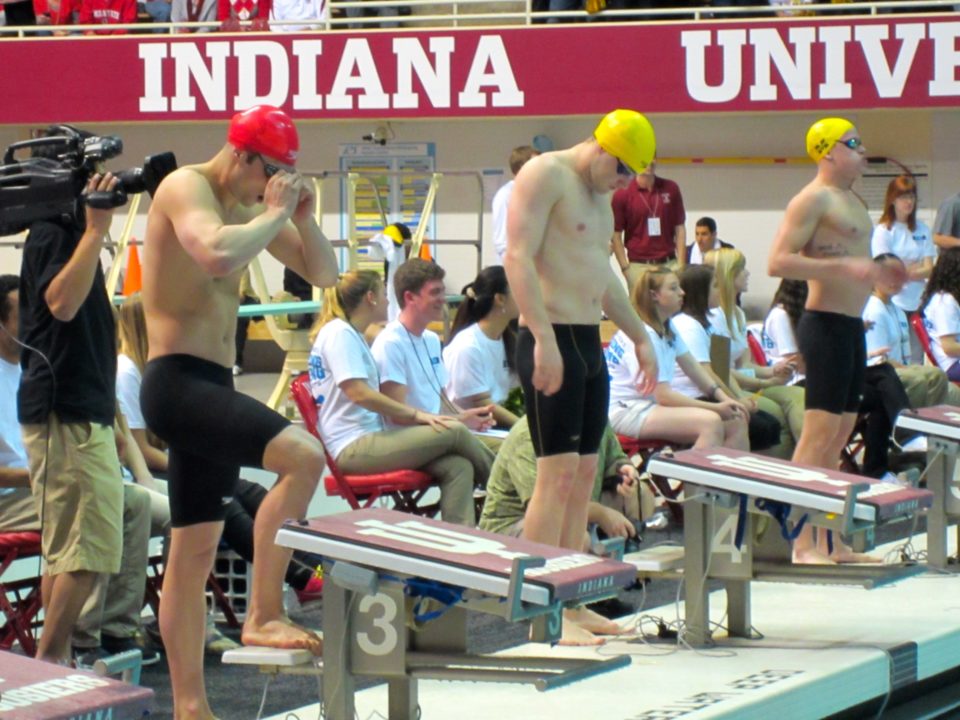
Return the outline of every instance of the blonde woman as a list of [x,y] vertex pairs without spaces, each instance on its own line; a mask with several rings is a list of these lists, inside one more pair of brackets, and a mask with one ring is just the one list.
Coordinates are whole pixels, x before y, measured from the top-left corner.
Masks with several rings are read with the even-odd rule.
[[[370,324],[385,321],[387,306],[383,283],[378,273],[371,271],[352,271],[343,275],[335,286],[325,290],[322,312],[314,328],[315,338],[309,360],[310,388],[319,409],[318,430],[326,447],[344,473],[368,474],[403,469],[421,469],[439,481],[441,514],[445,521],[475,526],[473,490],[475,484],[485,484],[490,472],[491,455],[463,424],[451,418],[426,412],[394,400],[381,392],[377,365],[363,334]],[[385,419],[403,427],[387,430]]]
[[[722,446],[749,451],[747,428],[748,413],[741,403],[728,396],[690,353],[683,341],[672,329],[669,319],[681,311],[683,293],[676,274],[667,267],[653,267],[642,275],[632,293],[632,301],[644,323],[657,357],[658,377],[653,393],[645,396],[639,389],[640,371],[632,341],[621,331],[617,331],[605,351],[610,377],[610,395],[609,414],[611,426],[618,434],[641,439],[662,439],[703,448]],[[708,400],[700,400],[673,390],[671,386],[675,366],[679,366]]]
[[788,361],[782,361],[770,367],[754,364],[747,342],[746,317],[736,302],[737,295],[747,290],[750,276],[743,253],[733,248],[722,248],[706,253],[705,262],[714,267],[721,305],[710,312],[710,322],[714,334],[730,338],[731,386],[745,402],[752,403],[776,417],[782,426],[781,443],[773,451],[778,457],[789,458],[802,431],[805,395],[803,388],[787,385],[796,370]]

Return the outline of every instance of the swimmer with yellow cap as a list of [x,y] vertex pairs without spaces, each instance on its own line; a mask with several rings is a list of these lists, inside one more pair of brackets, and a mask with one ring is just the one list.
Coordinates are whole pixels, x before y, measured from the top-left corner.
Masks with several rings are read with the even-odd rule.
[[603,117],[594,132],[594,136],[600,146],[609,154],[615,157],[636,174],[643,173],[656,155],[656,142],[654,130],[647,118],[640,113],[632,110],[617,109]]
[[[806,149],[809,156],[814,162],[818,162],[833,149],[843,136],[855,129],[853,123],[843,118],[832,117],[819,120],[809,127],[806,137]],[[850,148],[855,150],[859,145],[859,138],[857,138],[857,146]]]

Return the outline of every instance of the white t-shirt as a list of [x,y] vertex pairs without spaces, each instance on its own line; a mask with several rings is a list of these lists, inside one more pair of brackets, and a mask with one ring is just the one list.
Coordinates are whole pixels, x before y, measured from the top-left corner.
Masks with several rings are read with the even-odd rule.
[[[272,20],[289,21],[322,21],[326,19],[327,11],[327,0],[272,0],[270,16]],[[271,31],[300,32],[323,29],[323,24],[297,24],[271,25]]]
[[446,387],[447,397],[456,404],[468,407],[461,399],[483,393],[490,393],[492,403],[499,404],[506,400],[513,384],[504,346],[502,339],[492,340],[483,332],[477,322],[458,332],[443,351],[443,362],[449,377]]
[[720,306],[711,310],[708,315],[712,330],[712,334],[730,338],[730,355],[731,367],[735,367],[737,362],[743,354],[748,348],[746,333],[746,327],[740,328],[735,320],[733,334],[728,327],[725,313]]
[[865,332],[867,350],[868,354],[884,348],[888,349],[886,354],[889,359],[905,365],[909,363],[911,354],[909,322],[904,311],[892,302],[885,303],[875,295],[871,295],[868,299],[862,315],[863,319],[874,324]]
[[370,241],[368,257],[374,260],[386,260],[388,267],[385,288],[385,294],[388,304],[387,313],[388,321],[392,322],[396,320],[400,310],[399,304],[396,297],[394,280],[396,272],[400,265],[406,261],[406,250],[403,245],[397,246],[393,239],[382,233],[377,233]]
[[[20,365],[7,362],[0,358],[0,397],[4,398],[0,406],[0,467],[27,469],[28,465],[26,452],[23,443],[17,411],[17,395],[21,374]],[[0,496],[13,492],[14,488],[0,488]]]
[[125,417],[131,430],[145,430],[147,426],[142,413],[140,403],[140,392],[142,377],[139,369],[131,358],[123,354],[119,354],[117,360],[116,392],[118,401],[121,411]]
[[[639,400],[652,399],[652,396],[642,396],[637,388],[640,372],[634,344],[624,332],[618,331],[613,337],[605,350],[605,354],[610,380],[610,410],[619,402],[628,404]],[[645,327],[655,352],[658,365],[658,383],[670,383],[673,377],[677,357],[689,351],[680,336],[676,334],[672,342],[660,337],[651,326]]]
[[377,367],[369,347],[361,335],[346,322],[337,318],[322,327],[312,347],[309,359],[310,389],[315,401],[320,405],[318,429],[330,454],[336,459],[342,450],[362,435],[385,430],[384,421],[380,415],[351,401],[339,386],[343,381],[359,378],[371,388],[380,392]]
[[[691,249],[690,258],[688,264],[692,265],[703,264],[704,259],[704,255],[696,241],[691,244]],[[722,248],[721,240],[718,236],[715,241],[712,249],[716,250]]]
[[507,212],[509,201],[515,181],[511,179],[495,193],[492,203],[492,239],[497,258],[497,263],[502,265],[507,246]]
[[[670,319],[671,325],[697,363],[710,363],[710,329],[704,327],[698,320],[687,314],[681,313]],[[705,393],[684,373],[678,363],[676,365],[673,378],[670,382],[672,389],[689,397],[698,398]]]
[[924,311],[924,324],[931,339],[931,351],[939,367],[946,372],[958,359],[949,356],[944,352],[939,337],[953,335],[960,335],[960,307],[952,294],[945,292],[938,292],[931,298]]
[[[799,350],[796,336],[787,313],[780,304],[771,309],[764,321],[761,337],[761,344],[768,361],[772,366],[789,356],[798,354]],[[805,379],[805,375],[801,373],[795,373],[787,384],[792,386]]]
[[441,344],[438,336],[430,330],[424,330],[422,336],[418,337],[409,332],[398,320],[388,324],[377,336],[371,349],[379,370],[381,383],[392,382],[405,385],[407,389],[406,404],[423,411],[436,414],[441,411],[441,392],[448,382],[447,371],[441,359]]
[[[917,220],[915,231],[910,231],[906,223],[895,222],[889,230],[884,225],[876,225],[871,240],[871,253],[873,257],[885,253],[892,253],[909,265],[919,262],[927,257],[933,258],[937,257],[937,250],[932,238],[931,230],[924,222]],[[907,312],[914,312],[918,307],[926,284],[926,280],[914,280],[905,284],[901,292],[893,297],[893,302]]]

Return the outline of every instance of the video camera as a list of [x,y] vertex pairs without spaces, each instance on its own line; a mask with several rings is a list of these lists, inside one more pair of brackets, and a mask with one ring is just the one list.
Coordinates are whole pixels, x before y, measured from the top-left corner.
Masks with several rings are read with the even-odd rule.
[[[126,204],[128,194],[147,192],[152,196],[162,179],[177,167],[176,158],[171,151],[147,157],[142,168],[135,168],[114,173],[119,182],[112,191],[85,192],[84,188],[92,175],[100,170],[101,163],[122,153],[123,143],[118,136],[96,136],[68,125],[54,125],[44,130],[42,136],[12,144],[5,151],[0,168],[0,236],[16,234],[26,230],[32,223],[42,220],[57,220],[79,224],[84,220],[83,204],[100,209],[116,208]],[[30,158],[15,160],[15,153],[29,149]]]

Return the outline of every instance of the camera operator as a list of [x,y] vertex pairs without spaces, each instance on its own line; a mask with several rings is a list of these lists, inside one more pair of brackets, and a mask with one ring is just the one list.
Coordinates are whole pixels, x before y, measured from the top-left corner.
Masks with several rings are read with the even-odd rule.
[[[18,415],[29,462],[30,481],[42,525],[42,541],[46,570],[43,580],[45,617],[37,655],[40,660],[62,663],[69,662],[71,635],[82,607],[99,573],[117,573],[121,566],[123,491],[113,429],[115,402],[116,348],[114,321],[99,257],[113,217],[113,210],[85,207],[82,218],[44,220],[31,223],[23,252],[19,297],[20,338],[27,347],[21,357],[22,375],[18,396]],[[85,193],[113,191],[118,181],[109,173],[95,173],[86,184]]]

